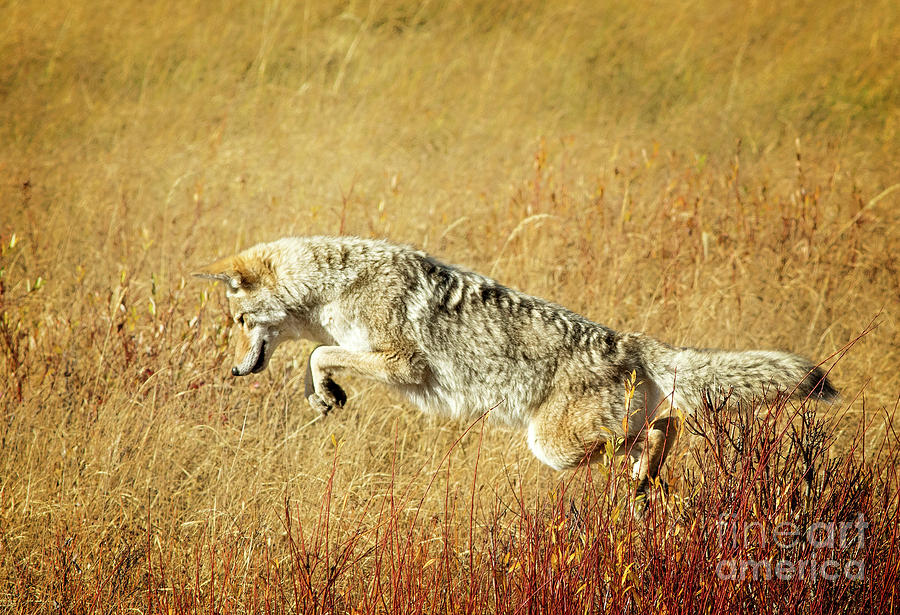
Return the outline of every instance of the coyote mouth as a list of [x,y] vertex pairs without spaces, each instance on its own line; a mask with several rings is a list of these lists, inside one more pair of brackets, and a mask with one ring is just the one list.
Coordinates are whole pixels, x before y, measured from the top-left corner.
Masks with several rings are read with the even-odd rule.
[[252,373],[257,373],[263,370],[265,364],[266,344],[265,339],[261,343],[259,354],[256,361],[249,371]]

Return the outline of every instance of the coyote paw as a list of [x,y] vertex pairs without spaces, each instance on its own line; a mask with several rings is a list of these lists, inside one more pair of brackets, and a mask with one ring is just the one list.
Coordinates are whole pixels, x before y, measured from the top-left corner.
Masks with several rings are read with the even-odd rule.
[[307,400],[311,407],[319,412],[323,415],[327,415],[335,407],[339,408],[343,407],[346,402],[347,398],[346,394],[340,386],[331,379],[328,379],[322,382],[321,388],[321,392],[311,392],[307,394]]
[[636,521],[642,521],[647,517],[656,493],[658,493],[664,501],[668,497],[669,491],[668,483],[660,478],[654,479],[652,482],[646,478],[640,482],[635,492],[632,511],[633,517]]
[[343,407],[347,399],[346,394],[340,386],[327,376],[316,385],[312,369],[312,353],[307,364],[307,369],[305,377],[305,397],[312,408],[320,412],[323,416],[328,414],[335,406],[339,408]]

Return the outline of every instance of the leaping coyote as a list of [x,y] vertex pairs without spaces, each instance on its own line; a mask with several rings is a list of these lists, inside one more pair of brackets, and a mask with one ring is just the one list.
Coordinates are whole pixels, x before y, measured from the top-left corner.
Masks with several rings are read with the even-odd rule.
[[306,387],[308,404],[323,414],[346,403],[346,395],[334,379],[340,371],[359,374],[388,385],[423,410],[471,420],[491,409],[492,420],[527,429],[527,444],[538,459],[556,469],[571,468],[599,453],[602,442],[615,435],[634,459],[639,491],[655,478],[674,439],[677,420],[663,410],[666,400],[689,415],[709,392],[728,391],[736,401],[780,393],[832,402],[838,395],[822,368],[790,352],[705,350],[671,346],[643,334],[616,332],[548,301],[506,287],[491,279],[441,262],[423,252],[385,241],[345,237],[286,238],[255,246],[203,268],[194,275],[224,281],[239,339],[234,376],[264,371],[276,347],[286,339],[304,338],[321,343],[310,355]]

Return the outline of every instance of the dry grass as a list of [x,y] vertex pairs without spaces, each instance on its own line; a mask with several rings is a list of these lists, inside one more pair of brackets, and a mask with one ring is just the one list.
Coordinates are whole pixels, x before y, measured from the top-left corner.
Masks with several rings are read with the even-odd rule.
[[[384,595],[417,596],[407,583],[463,578],[497,553],[475,548],[495,532],[537,536],[560,485],[580,485],[580,475],[556,475],[531,458],[520,435],[426,418],[369,382],[350,380],[348,407],[317,422],[301,399],[305,344],[283,347],[263,376],[235,381],[230,378],[226,307],[220,289],[186,279],[192,268],[252,243],[288,234],[350,233],[405,241],[572,308],[617,329],[646,331],[669,342],[699,346],[785,348],[822,360],[876,324],[833,368],[845,400],[832,411],[833,459],[848,451],[865,473],[890,477],[899,444],[887,424],[900,394],[900,208],[898,130],[900,126],[900,10],[888,0],[853,8],[837,1],[795,7],[773,2],[728,6],[702,0],[636,12],[628,3],[476,3],[236,3],[213,8],[188,3],[56,2],[6,2],[0,27],[0,383],[0,606],[24,612],[110,612],[163,604],[180,611],[294,610],[296,596],[268,578],[303,580],[298,540],[331,528],[309,554],[346,544],[353,557],[319,589],[358,600],[373,577],[395,579]],[[446,576],[397,579],[383,537],[436,547]],[[653,588],[622,576],[609,596],[639,601],[627,587]],[[466,588],[474,596],[507,596],[496,581]],[[887,491],[879,514],[896,525],[896,496]],[[424,611],[453,609],[438,600],[419,604]],[[676,486],[683,475],[677,461],[668,470]],[[361,601],[368,612],[391,609]],[[320,609],[350,610],[334,601]]]

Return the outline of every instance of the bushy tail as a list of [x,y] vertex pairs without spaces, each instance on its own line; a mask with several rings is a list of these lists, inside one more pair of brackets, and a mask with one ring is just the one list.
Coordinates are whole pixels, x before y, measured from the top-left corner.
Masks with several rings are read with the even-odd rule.
[[837,400],[838,392],[828,379],[824,370],[807,359],[791,353],[776,351],[732,351],[685,348],[674,348],[658,342],[656,346],[648,348],[644,355],[645,365],[649,375],[661,389],[663,395],[674,395],[673,401],[676,406],[686,410],[699,408],[705,394],[728,395],[735,401],[746,401],[763,398],[771,399],[778,394],[788,394],[799,399],[807,398],[831,403]]

